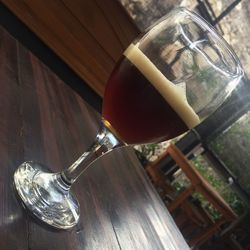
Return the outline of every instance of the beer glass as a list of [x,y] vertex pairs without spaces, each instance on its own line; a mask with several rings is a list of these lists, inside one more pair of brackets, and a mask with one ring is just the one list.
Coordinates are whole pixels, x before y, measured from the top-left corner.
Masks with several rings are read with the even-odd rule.
[[117,147],[137,144],[158,142],[171,139],[195,127],[218,108],[226,99],[237,85],[243,74],[239,60],[233,51],[223,38],[209,24],[196,14],[180,7],[172,11],[161,19],[142,34],[127,48],[116,65],[108,81],[103,102],[102,122],[103,126],[92,146],[75,161],[71,166],[60,173],[53,173],[41,164],[31,161],[25,162],[18,167],[14,175],[14,182],[17,192],[25,206],[38,218],[51,226],[62,229],[68,229],[77,224],[80,214],[78,201],[70,191],[70,187],[83,172],[101,155]]

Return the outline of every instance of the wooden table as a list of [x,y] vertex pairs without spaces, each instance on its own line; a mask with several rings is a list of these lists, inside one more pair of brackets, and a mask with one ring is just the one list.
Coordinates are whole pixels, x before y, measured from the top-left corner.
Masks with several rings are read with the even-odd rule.
[[95,249],[144,249],[179,249],[183,250],[188,248],[171,217],[148,180],[140,164],[131,148],[122,148],[106,155],[98,161],[80,177],[73,187],[81,205],[81,216],[79,224],[70,231],[62,231],[54,230],[41,224],[28,215],[16,199],[13,188],[13,174],[18,165],[24,161],[33,159],[48,165],[54,171],[60,171],[74,161],[92,142],[99,128],[100,117],[68,86],[58,78],[34,56],[14,39],[4,30],[0,27],[0,87],[1,91],[0,106],[0,157],[1,161],[0,188],[0,250],[18,250],[27,249],[32,250]]

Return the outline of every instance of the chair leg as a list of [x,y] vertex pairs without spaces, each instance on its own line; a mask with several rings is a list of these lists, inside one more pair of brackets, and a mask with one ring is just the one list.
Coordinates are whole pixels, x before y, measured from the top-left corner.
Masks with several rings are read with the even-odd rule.
[[188,188],[179,195],[174,201],[169,204],[168,209],[170,213],[174,211],[184,200],[194,192],[194,188],[195,187],[191,186]]
[[215,232],[219,230],[219,226],[225,222],[225,219],[223,218],[221,219],[220,219],[214,224],[208,228],[207,227],[206,233],[201,235],[201,236],[194,239],[189,242],[190,246],[194,247],[193,246],[197,247],[204,243],[206,241],[213,235],[214,235]]

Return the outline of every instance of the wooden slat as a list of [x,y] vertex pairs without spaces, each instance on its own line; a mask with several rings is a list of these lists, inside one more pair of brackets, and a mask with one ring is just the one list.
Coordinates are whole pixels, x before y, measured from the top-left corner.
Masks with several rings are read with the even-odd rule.
[[109,0],[105,1],[99,0],[95,0],[96,4],[102,9],[103,13],[103,14],[109,21],[109,23],[125,49],[131,42],[139,34],[139,30],[135,25],[128,15],[124,10],[120,3],[116,0]]
[[106,82],[113,68],[115,63],[119,58],[122,52],[137,35],[139,32],[135,25],[133,24],[125,11],[116,0],[100,1],[94,1],[90,0],[86,1],[55,0],[51,1],[35,0],[3,0],[2,2],[19,18],[44,42],[82,78],[101,96],[103,96]]
[[89,35],[93,37],[100,45],[104,50],[107,54],[106,56],[111,58],[115,62],[119,57],[123,51],[123,47],[124,47],[116,33],[112,27],[112,23],[110,24],[108,18],[103,14],[103,10],[96,5],[95,1],[91,1],[73,0],[75,1],[67,0],[61,0],[65,5],[78,20],[85,30],[86,29],[88,31]]

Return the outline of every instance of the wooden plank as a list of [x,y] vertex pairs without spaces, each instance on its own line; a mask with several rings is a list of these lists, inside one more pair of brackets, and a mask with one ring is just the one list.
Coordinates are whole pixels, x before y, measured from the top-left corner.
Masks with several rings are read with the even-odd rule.
[[116,34],[119,38],[121,43],[123,44],[123,48],[126,48],[136,37],[140,32],[138,28],[135,25],[132,20],[119,2],[120,1],[114,0],[109,0],[105,1],[99,0],[95,0],[96,4],[102,9],[103,13],[103,14],[109,21],[109,23]]
[[0,80],[1,97],[0,100],[0,113],[1,117],[0,122],[0,154],[1,158],[0,191],[0,249],[18,249],[23,250],[28,249],[28,220],[21,207],[16,199],[12,184],[13,182],[13,175],[17,165],[24,161],[23,152],[22,115],[20,111],[20,96],[19,77],[17,67],[17,48],[16,43],[0,26]]
[[78,20],[85,30],[87,30],[90,35],[93,36],[97,43],[99,43],[102,48],[107,52],[107,56],[111,57],[115,63],[121,55],[124,47],[122,43],[119,39],[117,32],[113,28],[109,22],[109,19],[103,14],[103,10],[93,1],[85,1],[77,0],[73,1],[67,0],[62,0],[63,3],[69,10]]
[[124,9],[114,0],[97,2],[93,1],[82,1],[56,0],[52,1],[32,0],[3,0],[2,2],[17,16],[61,58],[81,77],[101,96],[103,96],[105,85],[115,63],[129,43],[137,36],[138,30],[129,18]]

